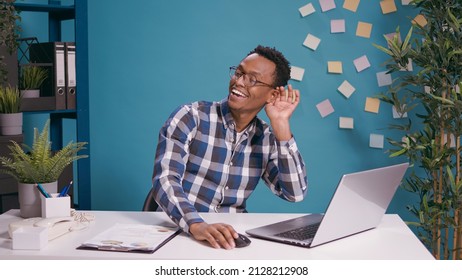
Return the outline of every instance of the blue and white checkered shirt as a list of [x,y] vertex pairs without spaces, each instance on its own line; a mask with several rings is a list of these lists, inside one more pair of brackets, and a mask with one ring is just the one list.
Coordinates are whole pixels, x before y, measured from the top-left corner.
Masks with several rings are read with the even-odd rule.
[[197,102],[179,107],[173,112],[160,131],[153,173],[153,187],[157,203],[170,217],[177,224],[188,234],[190,224],[203,221],[198,212],[246,212],[246,201],[262,178],[273,193],[286,200],[294,202],[303,200],[307,189],[307,181],[305,165],[293,137],[288,141],[277,141],[268,124],[256,117],[243,133],[241,137],[237,137],[234,122],[226,98],[220,102]]

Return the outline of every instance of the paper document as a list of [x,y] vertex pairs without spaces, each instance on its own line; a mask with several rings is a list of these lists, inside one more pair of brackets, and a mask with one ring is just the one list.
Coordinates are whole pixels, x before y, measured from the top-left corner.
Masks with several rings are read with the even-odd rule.
[[127,224],[115,224],[115,225],[91,239],[85,242],[76,249],[88,249],[108,251],[135,252],[152,253],[158,249],[170,240],[180,232],[179,228],[157,225]]

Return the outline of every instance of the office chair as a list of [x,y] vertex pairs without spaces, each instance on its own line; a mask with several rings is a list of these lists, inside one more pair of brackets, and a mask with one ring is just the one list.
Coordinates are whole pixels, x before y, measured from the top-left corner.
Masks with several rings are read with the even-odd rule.
[[144,202],[144,204],[142,210],[143,211],[157,211],[158,207],[159,207],[154,198],[153,190],[152,187],[148,194]]

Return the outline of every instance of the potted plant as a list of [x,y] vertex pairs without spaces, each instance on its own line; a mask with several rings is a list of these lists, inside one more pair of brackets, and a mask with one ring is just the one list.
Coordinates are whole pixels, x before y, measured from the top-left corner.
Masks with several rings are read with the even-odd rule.
[[51,143],[49,140],[49,122],[48,120],[40,134],[35,127],[32,148],[24,144],[21,146],[17,143],[13,141],[9,147],[11,157],[0,157],[0,161],[3,166],[2,172],[6,173],[14,177],[18,182],[18,194],[20,206],[20,212],[22,217],[36,217],[41,215],[40,194],[34,186],[37,183],[41,184],[46,191],[50,193],[57,193],[57,180],[65,168],[73,162],[79,159],[89,157],[86,155],[78,155],[78,152],[85,148],[86,142],[69,143],[59,151],[52,152],[51,147]]
[[[419,11],[419,16],[414,19],[412,27],[403,41],[399,41],[399,28],[394,38],[387,38],[387,46],[376,46],[391,57],[386,63],[389,72],[397,76],[386,93],[380,95],[381,100],[390,103],[401,113],[408,113],[408,121],[392,126],[402,132],[403,137],[399,139],[388,139],[392,145],[391,156],[406,156],[413,165],[412,172],[403,183],[403,187],[416,195],[416,202],[407,207],[417,219],[409,224],[415,226],[420,239],[424,242],[437,259],[462,259],[462,150],[460,139],[462,132],[462,94],[462,31],[460,17],[462,13],[462,2],[458,0],[415,0],[411,2]],[[401,71],[411,60],[416,66],[414,71]]]
[[0,76],[0,85],[5,85],[7,84],[16,85],[17,81],[17,51],[19,34],[21,29],[16,23],[21,20],[21,18],[13,5],[16,0],[0,0]]
[[22,134],[23,114],[20,110],[21,100],[21,96],[19,90],[15,87],[8,86],[6,87],[0,86],[0,135],[17,135]]
[[39,66],[31,65],[26,65],[21,68],[20,84],[21,94],[22,98],[36,98],[40,96],[40,88],[43,83],[47,79],[48,74],[46,69]]

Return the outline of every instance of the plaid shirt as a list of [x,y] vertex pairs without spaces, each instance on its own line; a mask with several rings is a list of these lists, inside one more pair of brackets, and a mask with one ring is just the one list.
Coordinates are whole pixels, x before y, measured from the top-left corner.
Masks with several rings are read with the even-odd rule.
[[273,193],[286,200],[294,202],[302,200],[306,194],[307,184],[305,165],[293,137],[288,141],[277,141],[265,122],[256,117],[238,140],[233,119],[226,99],[219,102],[197,102],[179,107],[173,112],[160,131],[153,173],[153,187],[157,203],[170,217],[177,224],[188,234],[190,224],[203,221],[198,212],[245,212],[246,201],[262,178]]

